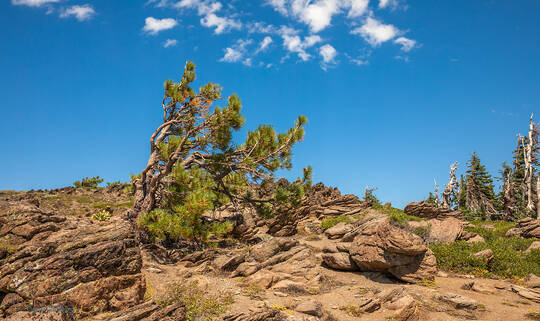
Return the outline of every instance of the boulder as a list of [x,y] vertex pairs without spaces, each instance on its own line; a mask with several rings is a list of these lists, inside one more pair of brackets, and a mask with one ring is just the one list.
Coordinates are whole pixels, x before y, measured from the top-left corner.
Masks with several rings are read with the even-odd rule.
[[310,315],[314,316],[319,317],[323,314],[322,308],[322,304],[320,302],[313,300],[307,300],[309,301],[304,301],[298,304],[295,308],[296,311],[299,312]]
[[429,234],[427,238],[427,243],[448,243],[456,241],[459,238],[463,231],[463,221],[453,217],[448,217],[442,220],[438,219],[433,219],[429,220],[430,229],[429,230]]
[[535,220],[531,218],[527,218],[519,220],[518,221],[515,227],[520,229],[520,235],[525,238],[540,238],[540,220]]
[[517,228],[512,228],[508,230],[505,235],[507,237],[517,237],[521,236],[521,229]]
[[511,285],[511,290],[519,295],[519,296],[537,303],[540,303],[540,291],[535,290],[522,287],[515,285]]
[[525,283],[527,287],[532,288],[540,288],[540,277],[539,277],[534,274],[529,274],[525,279]]
[[473,299],[467,297],[452,293],[447,293],[445,294],[435,296],[435,299],[448,304],[452,306],[452,307],[456,309],[476,310],[478,306],[478,302]]
[[528,254],[529,253],[533,250],[540,250],[540,241],[535,241],[523,252]]
[[337,270],[348,271],[353,271],[358,270],[358,268],[348,253],[344,252],[340,252],[336,253],[323,253],[322,256],[323,262],[329,267]]
[[352,259],[361,271],[385,272],[390,274],[397,278],[407,282],[415,282],[424,279],[433,279],[437,270],[436,265],[436,259],[431,250],[427,247],[422,238],[405,230],[393,225],[388,217],[384,215],[375,215],[364,219],[360,229],[361,233],[357,235],[352,244],[349,251]]
[[105,311],[114,311],[127,308],[141,302],[145,291],[145,280],[141,273],[142,261],[141,254],[131,224],[116,216],[106,222],[96,222],[86,218],[65,217],[42,211],[31,204],[22,202],[18,204],[3,203],[7,208],[0,210],[0,240],[9,240],[15,251],[0,260],[0,293],[10,293],[2,302],[0,313],[6,316],[31,308],[41,312],[54,306],[57,312],[76,309],[80,316],[84,317]]
[[449,217],[463,218],[461,211],[454,211],[450,209],[439,208],[423,201],[421,202],[413,202],[408,204],[404,209],[405,214],[429,219],[439,218],[442,219]]
[[341,222],[326,230],[325,233],[329,239],[335,239],[343,237],[346,234],[352,231],[354,227],[350,224],[343,222]]
[[494,255],[493,251],[490,249],[486,249],[484,250],[483,250],[473,254],[471,254],[471,257],[478,258],[485,258],[487,261],[491,261],[493,259]]

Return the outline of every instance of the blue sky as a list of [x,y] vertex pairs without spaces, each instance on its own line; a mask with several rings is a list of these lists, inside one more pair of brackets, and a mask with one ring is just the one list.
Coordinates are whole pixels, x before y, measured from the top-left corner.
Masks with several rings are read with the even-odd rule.
[[[433,188],[433,179],[445,184],[450,164],[459,160],[461,173],[471,152],[475,150],[493,175],[504,160],[510,160],[518,132],[525,135],[531,111],[540,115],[540,1],[496,1],[312,0],[228,1],[206,0],[143,1],[7,0],[0,2],[0,110],[0,142],[3,150],[0,159],[0,189],[32,189],[63,187],[82,177],[100,175],[108,181],[123,180],[143,169],[147,159],[149,137],[159,122],[164,79],[178,79],[186,60],[194,60],[198,69],[198,85],[209,80],[223,85],[225,94],[238,93],[243,103],[247,130],[263,122],[284,131],[300,113],[309,118],[305,140],[294,149],[295,168],[281,175],[294,179],[308,163],[313,166],[315,180],[339,187],[343,192],[361,194],[366,186],[378,187],[377,196],[398,206],[425,198]],[[238,133],[238,141],[245,135],[245,130]]]

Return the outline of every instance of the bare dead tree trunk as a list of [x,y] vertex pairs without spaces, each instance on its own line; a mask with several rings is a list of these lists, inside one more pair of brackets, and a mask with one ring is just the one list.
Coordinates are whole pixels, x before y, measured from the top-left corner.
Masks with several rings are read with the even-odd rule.
[[457,184],[457,179],[455,173],[457,169],[458,163],[459,162],[456,162],[451,165],[449,182],[446,186],[443,192],[443,200],[442,207],[445,208],[450,208],[451,201],[451,197],[452,195],[456,195],[457,188],[458,182]]
[[540,219],[540,176],[539,174],[537,178],[536,191],[537,198],[536,211],[536,218],[539,219]]
[[435,204],[437,207],[441,207],[442,205],[440,198],[439,191],[439,187],[437,183],[435,178],[434,177],[435,191],[434,189],[435,199]]
[[533,211],[535,206],[533,199],[533,167],[532,163],[533,143],[533,133],[534,129],[533,114],[531,114],[530,121],[528,137],[529,138],[528,143],[524,148],[525,173],[525,177],[524,177],[526,185],[527,191],[527,208],[529,211]]

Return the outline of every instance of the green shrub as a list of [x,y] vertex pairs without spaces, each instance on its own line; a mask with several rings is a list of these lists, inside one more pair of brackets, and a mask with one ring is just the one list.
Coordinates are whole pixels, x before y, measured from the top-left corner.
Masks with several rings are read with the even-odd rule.
[[330,228],[342,222],[348,223],[352,222],[352,219],[348,216],[339,216],[335,217],[327,217],[322,220],[320,224],[320,227],[325,230]]
[[108,212],[110,211],[103,210],[93,214],[92,217],[94,220],[101,221],[107,221],[112,217],[112,213]]
[[422,237],[424,237],[428,235],[429,233],[429,228],[421,226],[414,229],[413,232],[414,233]]
[[234,302],[232,293],[220,292],[216,294],[212,294],[207,291],[200,288],[197,281],[185,283],[174,283],[168,287],[167,292],[156,299],[156,303],[164,307],[174,304],[178,302],[183,302],[185,306],[186,320],[189,321],[202,320],[209,321],[220,316],[226,312],[231,304]]
[[363,199],[363,201],[369,203],[369,205],[373,206],[373,207],[382,205],[374,193],[377,189],[378,188],[366,188]]
[[[500,277],[504,278],[523,277],[531,273],[538,275],[540,274],[540,250],[533,250],[528,255],[522,252],[530,246],[534,239],[512,238],[499,237],[492,239],[486,238],[486,242],[476,243],[468,243],[465,241],[457,241],[452,243],[442,244],[434,244],[430,246],[437,259],[438,267],[443,270],[452,271],[460,273],[468,273],[488,277]],[[489,248],[494,252],[494,258],[489,262],[484,258],[475,258],[470,255]]]
[[86,177],[84,178],[80,181],[76,181],[73,183],[76,188],[97,188],[99,184],[101,184],[104,180],[98,176],[97,176],[90,178]]
[[381,206],[383,205],[379,206],[374,207],[374,208],[383,213],[388,215],[391,221],[392,221],[402,226],[404,226],[410,221],[424,221],[425,219],[418,217],[405,214],[402,210],[388,206]]

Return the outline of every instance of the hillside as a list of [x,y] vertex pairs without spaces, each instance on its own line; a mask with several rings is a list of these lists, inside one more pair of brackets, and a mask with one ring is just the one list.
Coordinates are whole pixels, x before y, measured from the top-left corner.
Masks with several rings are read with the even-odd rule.
[[[531,222],[513,228],[514,238],[505,236],[513,224],[492,222],[465,223],[455,212],[436,211],[423,204],[405,209],[425,218],[408,215],[399,210],[362,201],[352,195],[343,195],[336,189],[317,184],[310,191],[297,211],[287,220],[261,218],[253,209],[243,208],[239,213],[228,207],[205,215],[208,220],[233,222],[231,229],[224,236],[212,235],[203,245],[190,242],[169,247],[155,243],[139,244],[133,225],[125,218],[132,205],[132,195],[121,186],[94,189],[66,188],[49,191],[0,192],[0,310],[5,320],[315,320],[537,320],[540,316],[540,282],[538,277],[540,249],[526,249],[539,239],[531,238]],[[470,259],[470,254],[492,247],[491,256]],[[509,268],[501,268],[497,260],[503,259],[507,256]],[[94,215],[105,211],[111,216]]]

